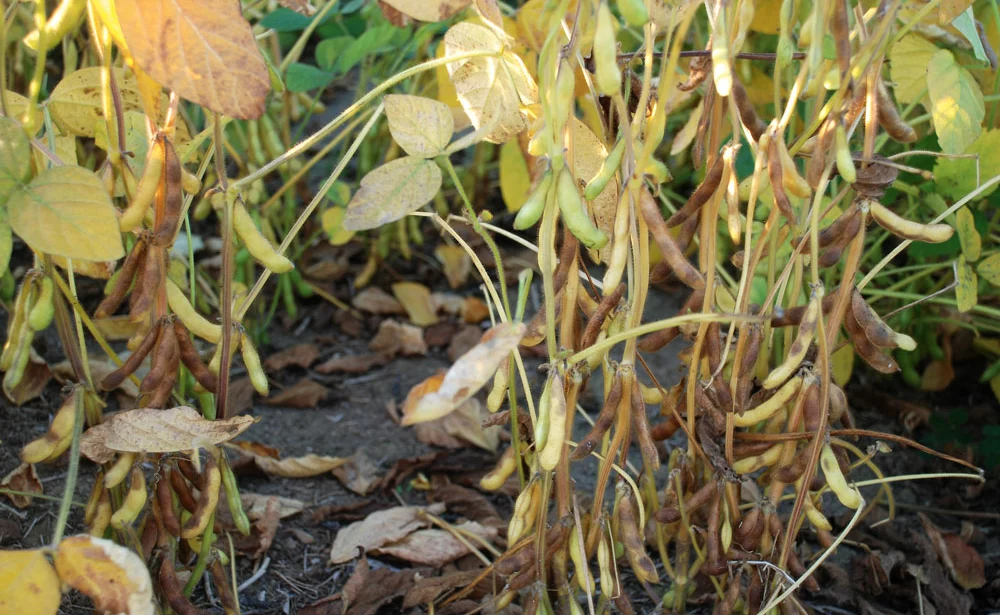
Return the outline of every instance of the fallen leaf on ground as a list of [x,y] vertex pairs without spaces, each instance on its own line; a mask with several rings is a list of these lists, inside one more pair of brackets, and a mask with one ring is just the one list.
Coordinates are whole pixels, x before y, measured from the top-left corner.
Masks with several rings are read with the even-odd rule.
[[230,384],[227,411],[228,415],[232,417],[238,416],[251,409],[253,404],[253,400],[256,392],[248,375],[234,380]]
[[114,451],[127,452],[167,453],[191,450],[204,443],[219,444],[234,438],[250,427],[256,421],[250,416],[238,416],[228,419],[211,421],[204,419],[199,412],[187,405],[166,409],[143,408],[115,414],[105,422],[86,431],[81,439],[81,453],[96,463],[105,463],[111,459]]
[[319,351],[315,344],[307,343],[292,346],[270,355],[263,363],[264,367],[269,371],[279,371],[289,366],[295,366],[303,368],[308,368],[318,357]]
[[339,564],[363,555],[360,549],[366,552],[401,540],[416,530],[430,526],[430,521],[419,514],[425,510],[437,516],[445,511],[444,504],[436,503],[426,508],[415,506],[403,506],[376,512],[364,519],[341,529],[336,536],[331,551],[330,564]]
[[397,570],[387,567],[371,568],[367,558],[362,558],[340,593],[313,604],[300,611],[300,615],[375,615],[381,607],[407,593],[412,586],[418,571],[414,569]]
[[435,478],[432,482],[433,487],[429,495],[429,501],[444,503],[449,512],[489,527],[501,527],[505,524],[493,504],[480,492]]
[[460,357],[473,348],[479,343],[483,335],[483,330],[475,326],[468,325],[461,328],[452,338],[448,346],[447,353],[450,361],[454,363]]
[[[34,464],[21,463],[0,481],[0,488],[29,493],[44,494],[43,486],[35,470]],[[29,496],[11,493],[5,494],[17,508],[25,508],[31,505],[33,499]]]
[[[279,459],[266,456],[260,456],[244,452],[244,454],[250,456],[253,464],[260,471],[267,475],[294,478],[303,478],[321,475],[347,463],[348,458],[322,456],[313,454],[298,457]],[[233,463],[234,467],[246,465],[244,461],[243,464]]]
[[[372,550],[373,554],[389,555],[409,562],[438,568],[472,552],[467,546],[450,532],[443,529],[434,528],[419,530],[410,534],[401,540]],[[463,534],[472,534],[490,542],[496,538],[498,531],[496,527],[485,527],[473,521],[469,521],[453,526],[456,531]],[[466,539],[474,544],[475,539]]]
[[275,537],[279,523],[281,505],[277,497],[271,496],[266,500],[264,513],[260,517],[255,523],[255,528],[258,534],[258,547],[252,554],[252,559],[258,559],[266,553],[272,544]]
[[922,513],[918,513],[919,518],[939,557],[949,572],[953,580],[964,589],[968,590],[983,587],[986,583],[984,561],[977,551],[958,535],[951,532],[942,532]]
[[292,498],[240,491],[241,501],[245,512],[251,521],[257,521],[264,517],[268,505],[273,499],[277,505],[277,514],[279,519],[290,517],[302,512],[306,506],[305,502]]
[[339,357],[333,357],[315,367],[314,370],[319,374],[344,373],[363,374],[376,367],[382,366],[389,362],[390,358],[386,355],[381,353],[370,353],[362,355],[350,355]]
[[307,545],[315,543],[315,538],[309,533],[297,528],[292,528],[288,531],[301,543]]
[[456,315],[460,314],[465,301],[462,296],[452,293],[445,293],[437,292],[431,294],[431,299],[435,307],[436,311],[451,315]]
[[428,347],[434,348],[438,347],[447,346],[459,329],[458,325],[451,321],[443,321],[435,324],[424,330],[424,340]]
[[57,613],[61,598],[60,580],[43,550],[0,550],[0,613],[34,613],[40,615],[53,615]]
[[492,328],[484,334],[480,343],[459,358],[447,372],[437,387],[422,395],[414,396],[415,387],[407,398],[404,410],[403,425],[409,425],[433,420],[446,415],[458,408],[463,402],[477,393],[493,375],[498,368],[516,348],[525,332],[525,325],[521,323],[502,323]]
[[97,610],[138,615],[154,613],[152,583],[145,563],[135,552],[111,541],[86,535],[79,535],[66,538],[60,542],[54,558],[55,566],[61,581],[91,598]]
[[308,377],[304,377],[292,386],[263,400],[265,404],[273,406],[280,406],[296,408],[314,408],[331,392],[327,388]]
[[280,458],[280,450],[274,447],[255,441],[240,440],[227,443],[227,446],[231,447],[256,455],[275,458]]
[[402,304],[408,315],[409,319],[415,326],[422,327],[432,325],[438,321],[435,307],[432,301],[430,291],[425,285],[412,282],[400,282],[392,286],[393,293],[398,301]]
[[[412,588],[406,593],[403,603],[404,610],[422,606],[435,601],[446,592],[461,590],[477,579],[481,573],[477,569],[468,571],[458,571],[435,577],[422,576],[416,579]],[[470,596],[477,599],[489,592],[488,580],[484,579],[487,583],[480,583]]]
[[487,304],[481,299],[477,297],[466,297],[463,301],[460,313],[465,323],[478,324],[489,318],[490,313]]
[[22,378],[16,387],[7,392],[9,398],[14,405],[20,406],[29,401],[38,397],[52,378],[52,372],[43,358],[37,354],[35,350],[31,347],[29,360],[25,368]]
[[331,471],[343,485],[356,494],[364,496],[371,492],[379,484],[378,466],[360,449],[343,465]]
[[374,352],[391,356],[400,355],[425,355],[428,349],[423,339],[423,331],[418,327],[408,324],[403,324],[393,320],[385,320],[380,325],[376,335],[369,344],[369,348]]
[[376,287],[369,287],[356,294],[352,300],[353,307],[370,313],[382,315],[392,315],[405,313],[405,310],[400,302],[383,290]]
[[444,273],[451,288],[456,289],[464,285],[467,281],[472,269],[472,262],[462,246],[442,244],[436,248],[434,253],[436,258],[441,262]]
[[481,424],[487,413],[477,399],[473,398],[467,400],[455,411],[439,419],[424,423],[418,423],[414,428],[417,439],[423,443],[444,448],[462,448],[471,444],[495,453],[499,440],[500,430],[496,428],[484,429]]

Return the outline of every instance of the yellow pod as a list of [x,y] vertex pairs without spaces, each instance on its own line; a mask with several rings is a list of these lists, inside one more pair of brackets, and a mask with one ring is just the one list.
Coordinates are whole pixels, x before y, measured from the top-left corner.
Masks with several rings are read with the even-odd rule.
[[757,406],[740,414],[734,414],[734,424],[738,427],[746,427],[754,425],[769,418],[776,413],[786,404],[792,400],[798,392],[801,386],[803,378],[801,375],[796,375],[775,391],[772,396]]
[[835,148],[837,169],[840,175],[849,183],[854,183],[856,180],[856,170],[850,150],[845,127],[842,123],[838,123],[835,129]]
[[116,529],[121,529],[135,521],[145,505],[147,497],[145,474],[138,465],[132,468],[130,485],[129,490],[121,507],[111,516],[110,525]]
[[610,96],[621,91],[622,83],[622,76],[617,60],[618,44],[613,23],[614,18],[608,5],[607,1],[602,1],[598,11],[593,48],[593,54],[595,66],[595,82],[599,93],[606,96]]
[[863,500],[857,488],[849,485],[841,470],[830,444],[826,443],[821,451],[820,464],[828,485],[843,506],[855,510],[862,504]]
[[295,267],[287,257],[278,253],[275,249],[261,233],[254,223],[251,217],[241,202],[237,201],[233,207],[233,227],[250,254],[268,269],[275,273],[286,273]]
[[868,201],[869,211],[876,222],[882,227],[896,235],[905,239],[933,243],[941,243],[950,239],[955,230],[950,226],[945,224],[923,224],[903,218],[877,202]]
[[252,342],[244,332],[240,339],[240,347],[245,365],[252,384],[255,390],[262,396],[266,397],[269,392],[269,386],[267,377],[262,367],[259,355]]
[[507,480],[513,473],[516,469],[517,460],[515,454],[515,448],[512,446],[507,448],[498,461],[495,467],[488,473],[481,478],[479,486],[486,491],[496,491],[503,487]]
[[131,232],[140,226],[154,201],[157,190],[161,184],[165,158],[164,139],[154,138],[149,150],[141,178],[137,185],[131,201],[128,207],[119,214],[119,225],[121,232]]
[[816,334],[821,307],[823,292],[821,288],[817,288],[812,294],[803,317],[796,336],[783,362],[772,370],[762,384],[764,389],[774,389],[786,381],[799,367],[806,356]]
[[181,288],[168,277],[166,280],[167,300],[171,310],[192,334],[213,343],[218,343],[221,339],[221,326],[210,322],[198,313]]
[[136,458],[136,454],[131,452],[121,452],[116,460],[106,472],[104,478],[104,487],[109,489],[115,487],[124,481],[126,477],[132,469]]
[[26,463],[37,463],[47,460],[54,455],[59,456],[67,449],[57,450],[64,446],[69,447],[67,443],[71,443],[75,418],[75,393],[65,400],[53,419],[49,429],[45,435],[30,442],[24,446],[21,452],[22,461]]
[[54,313],[54,305],[53,301],[54,285],[52,280],[48,275],[44,275],[38,282],[39,287],[37,299],[28,314],[27,321],[32,330],[37,332],[42,331],[50,325],[53,319]]
[[539,463],[543,470],[550,471],[555,469],[562,457],[565,442],[567,411],[567,404],[563,387],[563,378],[554,370],[549,379],[551,381],[548,417],[548,437],[539,455]]
[[494,375],[492,387],[487,398],[487,407],[490,413],[495,413],[499,411],[505,399],[508,387],[507,376],[507,371],[503,369],[499,369]]

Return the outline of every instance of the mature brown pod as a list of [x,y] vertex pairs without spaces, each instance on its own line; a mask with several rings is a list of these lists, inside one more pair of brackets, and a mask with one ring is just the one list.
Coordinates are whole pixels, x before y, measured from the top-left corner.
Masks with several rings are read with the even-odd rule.
[[760,611],[763,601],[765,593],[764,575],[763,571],[759,573],[755,571],[750,574],[750,580],[747,595],[747,609],[748,615],[757,615]]
[[712,165],[707,172],[704,179],[691,195],[685,204],[666,221],[667,228],[673,228],[679,226],[692,215],[700,210],[711,198],[719,188],[725,167],[724,162],[724,157],[720,155],[716,157]]
[[836,121],[833,117],[829,117],[821,126],[815,138],[816,138],[806,169],[806,176],[807,180],[813,189],[817,189],[828,160],[835,137]]
[[516,544],[511,546],[500,558],[493,562],[492,567],[494,571],[503,576],[508,576],[528,566],[535,556],[534,543],[534,534],[521,539]]
[[[679,327],[670,327],[650,334],[641,339],[637,346],[642,352],[653,352],[662,348],[679,335],[680,331]],[[704,301],[705,291],[703,288],[694,290],[678,311],[678,315],[683,315],[700,309]]]
[[117,278],[110,292],[102,301],[95,312],[94,318],[99,319],[106,318],[115,312],[122,304],[130,288],[138,270],[140,263],[144,263],[147,243],[145,237],[141,235],[123,262]]
[[618,512],[619,530],[626,555],[632,569],[641,583],[650,583],[659,581],[659,576],[654,564],[646,552],[643,529],[638,526],[638,517],[631,490],[628,484],[623,481],[618,483],[617,490],[621,496],[619,501]]
[[199,609],[194,606],[183,593],[182,588],[176,575],[173,562],[169,558],[164,557],[161,563],[158,578],[161,592],[172,610],[178,615],[204,615],[206,612]]
[[604,404],[591,430],[579,443],[570,455],[570,460],[577,460],[582,459],[598,448],[604,435],[613,424],[623,395],[623,387],[621,375],[616,370],[612,384]]
[[191,514],[197,509],[197,503],[191,492],[187,482],[182,473],[174,469],[168,473],[168,479],[173,490],[177,495],[181,506]]
[[180,224],[183,205],[183,183],[181,163],[171,142],[161,132],[156,138],[163,139],[164,161],[160,184],[156,193],[156,219],[151,242],[153,246],[162,247],[169,247],[172,243]]
[[626,284],[619,284],[619,286],[611,293],[603,297],[593,315],[589,318],[581,338],[580,344],[580,348],[588,348],[596,341],[599,334],[603,327],[605,321],[609,314],[619,303],[626,289]]
[[180,532],[180,524],[174,509],[170,485],[169,475],[170,469],[165,465],[160,468],[160,476],[156,483],[156,508],[158,509],[161,520],[165,530],[175,537],[179,536]]
[[680,423],[675,416],[671,415],[666,418],[666,420],[651,427],[650,434],[654,441],[661,441],[666,440],[672,437],[680,427]]
[[722,356],[722,338],[720,324],[717,322],[711,322],[707,328],[705,339],[704,352],[708,359],[710,372],[714,373],[719,366]]
[[142,555],[145,560],[148,560],[157,544],[159,536],[159,528],[153,515],[147,515],[145,519],[140,537],[140,544],[142,551]]
[[708,80],[702,100],[702,114],[699,120],[695,137],[692,144],[692,160],[696,168],[704,164],[706,155],[705,148],[705,141],[710,133],[709,124],[711,118],[718,98],[714,80]]
[[164,379],[174,355],[178,354],[176,339],[171,328],[164,322],[160,327],[161,332],[159,336],[149,371],[142,381],[139,388],[140,393],[149,393],[158,388],[160,383]]
[[889,374],[899,371],[899,367],[893,358],[869,340],[860,324],[855,317],[853,311],[848,310],[844,317],[844,324],[849,334],[850,341],[858,355],[873,368],[882,373]]
[[[681,225],[681,229],[675,240],[678,247],[682,253],[687,254],[690,246],[700,227],[701,212],[700,210],[691,216]],[[665,261],[661,261],[658,266],[663,265]]]
[[154,302],[162,281],[165,270],[166,252],[164,248],[157,248],[150,245],[145,252],[145,257],[142,269],[137,272],[135,279],[135,284],[129,300],[129,313],[132,320],[138,320],[148,314]]
[[776,469],[773,474],[774,479],[782,483],[790,484],[796,481],[804,472],[807,466],[810,454],[810,447],[806,446],[801,448],[789,464]]
[[656,471],[660,466],[660,460],[652,434],[639,383],[637,379],[633,378],[631,390],[631,401],[630,408],[632,431],[635,435],[636,441],[642,455],[645,468],[650,471]]
[[553,277],[554,288],[560,289],[564,286],[571,264],[577,259],[579,246],[579,240],[564,226],[563,238],[558,257],[559,261]]
[[[776,309],[771,316],[771,326],[774,327],[796,326],[800,325],[808,305],[795,306],[788,308]],[[822,300],[821,307],[824,315],[832,309],[836,301],[839,290],[835,290],[825,295]]]
[[113,390],[122,384],[126,378],[136,371],[146,357],[156,345],[163,328],[163,321],[158,321],[149,330],[140,345],[119,368],[105,376],[101,383],[101,387],[107,391]]
[[173,320],[173,330],[178,347],[180,359],[201,386],[210,392],[215,393],[218,385],[217,376],[209,370],[199,355],[191,340],[190,334],[184,324],[178,319]]
[[179,378],[180,358],[179,353],[175,347],[174,351],[171,356],[163,377],[159,384],[154,390],[147,403],[147,407],[154,408],[162,408],[166,406],[173,392],[173,388],[176,384]]
[[695,289],[704,288],[705,283],[702,275],[686,258],[670,234],[662,217],[656,202],[646,188],[641,188],[639,201],[640,211],[648,226],[652,235],[660,249],[663,258],[669,265],[680,280],[688,286]]
[[215,559],[210,569],[214,585],[219,595],[219,600],[222,604],[225,615],[235,615],[240,612],[238,603],[232,589],[232,578],[228,575],[223,567],[221,560]]
[[611,599],[615,606],[622,615],[635,615],[635,610],[626,592],[622,591],[615,596],[613,595]]
[[760,506],[754,506],[742,519],[740,523],[735,529],[733,536],[733,545],[740,547],[742,550],[750,552],[756,550],[765,526],[765,520],[764,515]]
[[878,78],[877,85],[877,95],[878,99],[877,108],[878,122],[891,138],[902,143],[911,143],[917,140],[917,132],[901,118],[897,108],[889,95],[888,91],[882,80]]
[[763,329],[759,323],[750,323],[742,333],[748,337],[737,369],[736,388],[734,395],[735,407],[738,412],[742,412],[746,409],[753,383],[755,366],[760,352],[763,338]]
[[767,129],[767,125],[757,114],[750,99],[747,91],[741,80],[738,77],[736,71],[732,71],[732,87],[730,95],[732,100],[736,107],[742,122],[755,141],[759,141],[761,136]]
[[835,44],[837,63],[842,78],[850,71],[851,53],[850,30],[847,4],[845,0],[834,0],[834,7],[831,22],[831,30]]
[[[704,485],[690,497],[684,501],[684,508],[688,515],[690,515],[710,501],[715,489],[715,483],[711,482]],[[681,514],[675,502],[672,506],[668,503],[657,511],[654,515],[655,520],[661,523],[672,523],[681,519]]]
[[[845,233],[850,235],[851,239],[855,235],[860,228],[860,213],[855,203],[852,203],[845,211],[826,227],[819,232],[817,238],[819,247],[823,248],[843,239]],[[810,242],[810,235],[806,234],[796,239],[800,250],[808,250]]]
[[707,574],[713,576],[724,574],[727,569],[727,563],[722,551],[720,534],[721,522],[721,509],[725,504],[722,497],[722,483],[716,483],[716,491],[710,505],[705,540],[706,560],[702,567],[702,571]]
[[832,381],[829,385],[829,419],[831,423],[843,421],[850,421],[850,414],[847,397],[843,389]]

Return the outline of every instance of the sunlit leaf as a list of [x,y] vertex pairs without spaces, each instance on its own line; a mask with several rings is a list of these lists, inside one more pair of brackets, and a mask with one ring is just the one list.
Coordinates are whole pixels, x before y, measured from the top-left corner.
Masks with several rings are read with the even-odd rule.
[[445,36],[445,54],[449,57],[471,52],[491,52],[496,55],[472,58],[449,64],[448,71],[455,88],[458,98],[475,128],[489,126],[489,133],[483,138],[494,143],[502,143],[528,128],[528,120],[522,109],[538,101],[538,91],[535,83],[520,57],[508,50],[494,31],[487,27],[466,22],[457,24],[448,30]]
[[928,87],[927,72],[930,59],[939,49],[935,44],[918,34],[911,33],[905,36],[892,45],[889,51],[890,76],[894,86],[894,90],[897,101],[902,104],[908,104],[919,101],[926,104],[929,100],[927,96]]
[[12,190],[18,185],[27,182],[30,177],[31,168],[30,163],[30,143],[19,123],[8,117],[0,117],[0,207],[4,204]]
[[499,156],[499,179],[501,195],[508,212],[514,213],[518,211],[529,196],[531,188],[531,179],[527,162],[519,144],[515,139],[501,145]]
[[[569,125],[572,131],[572,144],[573,168],[578,184],[585,186],[600,170],[608,152],[604,143],[581,121],[575,117],[570,120]],[[618,179],[612,179],[595,199],[587,203],[589,213],[596,226],[610,238],[614,236],[614,219],[618,204]],[[591,257],[598,262],[607,262],[613,250],[613,241],[609,241],[601,250],[590,250]]]
[[183,97],[219,113],[242,119],[253,119],[263,115],[265,99],[270,89],[268,71],[249,23],[243,17],[240,4],[225,0],[117,0],[114,5],[132,58],[156,81],[176,91]]
[[940,49],[931,56],[927,70],[927,84],[932,106],[932,118],[942,151],[951,154],[961,153],[979,137],[985,112],[983,96],[978,84],[969,72],[957,63],[951,51]]
[[435,307],[431,299],[430,290],[423,284],[412,282],[400,282],[392,286],[393,294],[407,312],[410,320],[413,324],[422,327],[432,325],[438,321]]
[[464,285],[467,281],[472,269],[472,261],[462,246],[441,244],[436,247],[434,252],[435,256],[441,264],[445,275],[451,288],[456,289]]
[[90,597],[98,610],[131,615],[151,615],[155,612],[151,579],[144,561],[133,551],[111,541],[86,535],[78,535],[66,538],[60,542],[54,558],[56,569],[62,582]]
[[387,4],[404,14],[416,20],[427,22],[434,22],[446,20],[469,5],[471,0],[382,0]]
[[[984,131],[963,153],[978,155],[978,158],[952,158],[938,157],[934,169],[934,179],[937,192],[944,196],[957,200],[972,192],[983,182],[1000,173],[1000,128]],[[980,193],[977,198],[981,199],[990,196],[998,187],[994,185]]]
[[43,172],[28,185],[15,189],[8,201],[9,222],[14,231],[31,247],[42,252],[87,261],[105,261],[118,259],[124,255],[116,212],[108,194],[99,178],[89,170],[76,166],[52,167]]
[[[101,81],[102,67],[88,67],[70,73],[57,84],[49,99],[49,107],[52,117],[56,124],[63,132],[82,137],[95,137],[95,124],[103,118],[103,99]],[[118,87],[123,111],[142,111],[141,94],[135,77],[131,72],[116,68],[111,70]]]
[[330,245],[343,245],[350,241],[354,235],[354,231],[349,231],[344,228],[344,220],[347,210],[343,207],[331,207],[324,211],[321,216],[321,224],[329,239]]
[[[526,330],[524,323],[502,323],[495,326],[484,334],[479,343],[459,358],[443,377],[435,376],[414,388],[405,400],[401,424],[407,425],[434,420],[450,413],[481,389],[501,365],[517,347]],[[429,383],[439,377],[440,382]]]
[[940,25],[946,25],[954,21],[960,15],[970,8],[973,4],[973,0],[942,0],[938,5],[938,9],[937,20]]
[[421,158],[430,158],[443,153],[454,131],[454,123],[452,115],[446,104],[424,97],[405,95],[387,95],[384,102],[390,132],[394,140],[409,155]]
[[831,356],[831,369],[834,380],[838,386],[845,387],[850,380],[853,370],[856,354],[852,345],[848,343],[834,352]]
[[394,160],[371,171],[362,180],[348,207],[344,221],[344,228],[353,231],[367,230],[395,221],[422,207],[434,198],[441,186],[442,176],[438,165],[430,160],[407,156]]
[[92,427],[85,432],[81,440],[81,453],[97,463],[102,463],[110,459],[114,451],[125,452],[168,453],[192,450],[206,443],[217,444],[230,440],[248,429],[255,421],[251,416],[238,416],[227,419],[211,421],[203,418],[199,412],[187,406],[165,409],[142,408],[116,414],[102,424]]
[[445,504],[438,502],[425,507],[403,506],[375,512],[366,517],[343,528],[338,532],[331,549],[330,564],[339,564],[354,559],[366,551],[399,541],[416,530],[429,526],[431,522],[423,512],[439,515],[445,511]]
[[324,88],[334,79],[335,75],[331,72],[322,70],[314,66],[302,63],[293,63],[288,67],[285,77],[285,83],[289,92],[306,92],[311,90]]
[[966,260],[964,255],[959,258],[957,266],[957,275],[955,292],[958,310],[962,312],[966,312],[972,309],[977,303],[977,289],[978,279],[976,274]]
[[995,286],[1000,286],[1000,252],[997,252],[980,262],[977,268],[978,275],[982,276],[985,279],[991,284]]
[[967,262],[975,262],[981,257],[981,237],[975,226],[975,221],[972,213],[966,205],[956,212],[956,223],[955,227],[962,247],[962,251]]
[[13,614],[18,613],[42,615],[56,615],[61,600],[60,581],[55,570],[48,560],[43,549],[35,550],[0,550],[0,612]]

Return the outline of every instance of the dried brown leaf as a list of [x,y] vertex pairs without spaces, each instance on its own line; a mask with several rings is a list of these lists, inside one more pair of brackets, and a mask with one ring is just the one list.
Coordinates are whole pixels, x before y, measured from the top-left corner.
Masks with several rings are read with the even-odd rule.
[[956,583],[964,589],[968,590],[982,588],[986,583],[984,561],[975,548],[971,546],[958,535],[951,532],[943,532],[939,529],[922,513],[918,513],[919,518],[939,557]]
[[380,324],[378,332],[369,344],[369,348],[374,352],[391,356],[400,355],[423,355],[427,353],[427,346],[423,339],[423,333],[420,328],[409,324],[402,324],[393,320],[385,320]]
[[[424,508],[415,506],[403,506],[373,513],[363,520],[353,523],[339,531],[331,549],[330,564],[337,564],[345,562],[362,555],[361,550],[368,551],[401,540],[416,530],[430,526],[430,521],[420,515]],[[437,503],[425,509],[433,514],[442,514],[445,509],[443,504]]]
[[151,579],[145,563],[136,553],[111,541],[86,535],[79,535],[66,538],[59,543],[54,559],[55,567],[62,582],[85,594],[92,599],[97,610],[132,615],[151,615],[155,612]]
[[268,405],[298,408],[314,408],[330,393],[328,388],[306,376],[292,386],[279,393],[270,396],[263,401]]
[[[21,463],[0,481],[0,488],[29,493],[44,494],[43,486],[36,472],[33,464]],[[7,496],[16,507],[25,508],[31,505],[32,497],[18,494],[6,493]]]
[[414,428],[417,439],[429,445],[455,449],[472,445],[494,453],[499,443],[499,429],[495,428],[483,429],[482,422],[488,413],[477,399],[472,398],[463,403],[457,410],[439,419],[425,423],[418,423]]
[[307,369],[318,357],[319,351],[315,344],[307,343],[292,346],[270,355],[263,363],[264,367],[269,371],[279,371],[289,366],[295,366]]
[[18,385],[8,392],[8,397],[14,405],[20,406],[29,401],[36,398],[41,394],[53,375],[44,359],[37,354],[35,350],[31,347],[29,360],[25,368],[24,373]]
[[364,496],[371,492],[379,484],[378,467],[360,448],[346,463],[333,470],[334,476],[346,487],[356,494]]
[[339,357],[333,357],[315,367],[315,371],[321,374],[340,373],[345,373],[362,374],[367,372],[376,367],[379,367],[388,363],[390,359],[387,355],[380,353],[370,353],[363,355],[350,355]]
[[357,309],[375,314],[384,315],[388,315],[401,314],[405,312],[403,306],[393,297],[380,288],[374,287],[369,287],[356,294],[352,300],[352,305]]
[[265,516],[269,502],[275,501],[278,518],[281,519],[293,516],[302,512],[306,506],[305,502],[292,498],[241,491],[240,495],[243,506],[248,518],[252,521],[260,520]]
[[[392,544],[373,549],[373,553],[389,555],[412,563],[440,567],[470,553],[470,549],[448,530],[432,528],[419,530]],[[473,521],[468,521],[454,526],[455,531],[474,535],[491,542],[497,537],[498,531],[496,527],[485,527]],[[467,542],[474,544],[473,540],[466,538]]]

